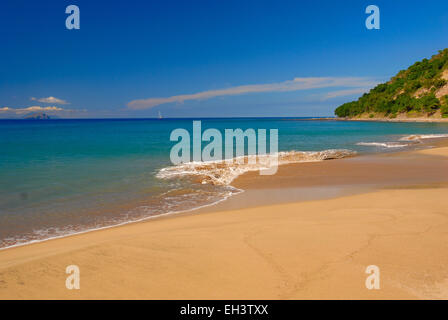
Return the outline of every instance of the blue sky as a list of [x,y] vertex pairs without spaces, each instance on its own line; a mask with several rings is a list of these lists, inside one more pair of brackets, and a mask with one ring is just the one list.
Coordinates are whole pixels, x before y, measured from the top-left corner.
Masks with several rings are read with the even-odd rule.
[[[155,117],[159,111],[166,117],[288,116],[331,116],[335,107],[358,97],[362,92],[387,79],[416,61],[432,55],[448,46],[448,1],[319,1],[262,1],[235,0],[153,1],[74,1],[44,1],[4,0],[0,10],[0,117],[21,117],[26,112],[47,108],[48,113],[66,117]],[[365,9],[370,3],[380,7],[381,30],[367,30],[365,26]],[[80,30],[65,29],[65,7],[75,3],[80,9]]]

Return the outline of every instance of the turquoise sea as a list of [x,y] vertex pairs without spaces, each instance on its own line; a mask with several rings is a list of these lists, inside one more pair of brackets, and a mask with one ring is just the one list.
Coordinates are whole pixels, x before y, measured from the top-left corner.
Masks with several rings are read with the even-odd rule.
[[[346,155],[329,150],[336,149],[352,150],[358,153],[389,152],[417,146],[422,139],[442,136],[448,134],[448,123],[400,123],[354,122],[277,118],[257,118],[221,119],[137,119],[77,120],[0,120],[0,248],[32,242],[149,218],[157,215],[182,211],[213,204],[241,191],[231,186],[232,179],[245,171],[214,166],[205,167],[191,166],[173,167],[170,161],[170,149],[176,142],[170,142],[170,132],[178,127],[192,131],[192,120],[202,120],[202,129],[215,128],[222,132],[226,129],[279,129],[279,150],[293,157],[295,162],[326,159]],[[323,153],[300,153],[304,151],[325,151]]]

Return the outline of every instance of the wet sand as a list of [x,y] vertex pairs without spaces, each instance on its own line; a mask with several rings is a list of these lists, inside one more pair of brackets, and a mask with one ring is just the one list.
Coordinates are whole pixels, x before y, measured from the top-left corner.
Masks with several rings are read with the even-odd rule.
[[[247,191],[218,205],[187,214],[181,214],[0,251],[0,299],[100,298],[163,299],[427,299],[448,298],[448,211],[445,199],[448,192],[448,149],[445,142],[438,142],[438,147],[432,149],[283,166],[275,176],[260,176],[256,173],[248,173],[236,180],[234,185]],[[67,290],[65,286],[67,265],[78,265],[81,272],[81,290]],[[380,268],[380,290],[367,290],[365,268],[373,264]]]
[[438,147],[448,146],[448,141],[445,139],[435,140],[416,146],[420,148],[411,152],[407,151],[365,155],[348,158],[318,162],[298,163],[280,166],[276,174],[264,176],[256,172],[249,172],[237,178],[231,185],[246,191],[243,193],[235,196],[213,207],[202,210],[199,212],[216,211],[243,208],[262,205],[286,203],[301,201],[325,199],[357,194],[385,188],[397,188],[428,185],[439,186],[448,183],[448,172],[445,158],[437,154]]

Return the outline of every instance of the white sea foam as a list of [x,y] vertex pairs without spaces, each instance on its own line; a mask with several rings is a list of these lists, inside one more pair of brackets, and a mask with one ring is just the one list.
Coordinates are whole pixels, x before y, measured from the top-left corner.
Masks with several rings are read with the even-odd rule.
[[413,134],[415,135],[411,135],[400,138],[400,141],[418,141],[426,139],[427,139],[448,138],[448,134]]
[[[200,183],[205,184],[224,185],[228,185],[237,177],[246,172],[267,169],[273,166],[271,162],[273,155],[253,155],[251,156],[237,157],[229,161],[221,160],[217,161],[197,162],[189,162],[174,166],[164,168],[159,171],[156,176],[161,179],[169,179],[187,177],[196,177]],[[355,155],[356,152],[344,149],[332,149],[328,150],[314,152],[296,151],[278,152],[278,165],[303,162],[311,162],[342,158]]]
[[401,148],[409,146],[409,144],[405,144],[396,142],[360,142],[355,145],[364,146],[370,146],[388,148]]

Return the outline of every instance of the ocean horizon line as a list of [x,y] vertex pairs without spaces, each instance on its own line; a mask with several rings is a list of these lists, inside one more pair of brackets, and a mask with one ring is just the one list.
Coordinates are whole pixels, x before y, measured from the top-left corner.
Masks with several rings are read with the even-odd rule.
[[206,119],[211,120],[216,119],[220,120],[231,119],[233,120],[238,119],[317,119],[327,119],[331,118],[338,119],[334,116],[285,116],[261,117],[243,116],[241,117],[165,117],[161,119],[156,117],[126,117],[96,118],[62,118],[42,119],[34,120],[36,119],[13,118],[0,118],[0,121],[22,121],[31,122],[54,121],[81,120],[155,120],[159,121],[170,120],[189,120]]

